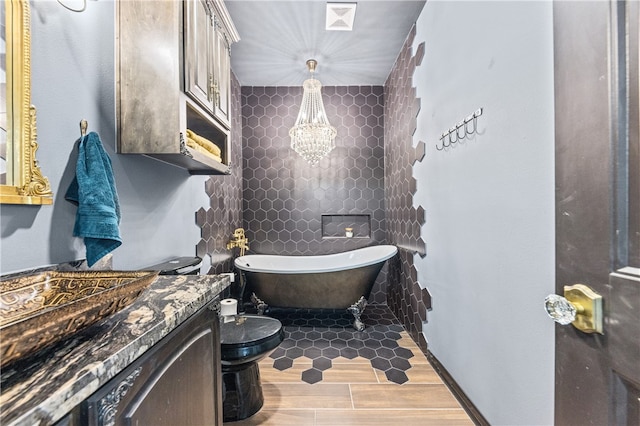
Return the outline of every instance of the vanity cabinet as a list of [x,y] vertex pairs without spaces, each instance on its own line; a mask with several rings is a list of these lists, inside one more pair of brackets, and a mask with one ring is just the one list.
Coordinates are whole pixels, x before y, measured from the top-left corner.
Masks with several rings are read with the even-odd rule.
[[214,302],[200,310],[81,404],[76,409],[69,424],[88,425],[152,425],[156,426],[195,425],[222,425],[222,404],[219,318],[213,306]]
[[[118,131],[118,154],[142,154],[186,169],[192,174],[229,174],[230,146],[230,45],[239,38],[222,0],[192,0],[174,1],[153,0],[149,1],[116,1],[117,42],[116,67],[116,112]],[[187,128],[212,142],[221,150],[220,161],[187,145]]]

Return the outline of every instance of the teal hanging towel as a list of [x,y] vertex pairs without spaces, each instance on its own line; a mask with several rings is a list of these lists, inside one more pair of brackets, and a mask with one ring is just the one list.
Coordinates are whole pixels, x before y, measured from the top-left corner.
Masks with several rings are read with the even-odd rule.
[[103,257],[121,245],[122,241],[120,237],[119,226],[121,216],[117,192],[110,159],[103,146],[98,133],[92,132],[82,137],[78,145],[78,157],[76,165],[76,174],[65,194],[65,199],[78,206],[73,235],[84,238],[87,262],[90,267]]

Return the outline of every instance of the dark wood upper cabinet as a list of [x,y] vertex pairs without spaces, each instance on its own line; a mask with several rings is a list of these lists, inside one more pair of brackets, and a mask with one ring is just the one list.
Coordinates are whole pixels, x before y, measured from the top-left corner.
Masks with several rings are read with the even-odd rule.
[[185,41],[184,54],[185,92],[225,127],[230,128],[230,119],[229,115],[230,105],[230,32],[224,24],[222,19],[223,13],[211,0],[186,0],[184,4]]
[[[200,0],[166,1],[152,1],[116,2],[117,51],[116,56],[116,101],[118,133],[118,154],[141,154],[186,169],[192,174],[230,174],[230,167],[230,45],[239,38],[223,2],[219,0]],[[217,145],[221,149],[220,161],[187,145],[187,128]]]

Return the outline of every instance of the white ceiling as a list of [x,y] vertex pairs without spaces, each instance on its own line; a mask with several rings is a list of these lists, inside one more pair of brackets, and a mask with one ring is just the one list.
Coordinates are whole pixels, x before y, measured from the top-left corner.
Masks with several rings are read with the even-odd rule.
[[241,39],[232,46],[231,66],[242,86],[299,86],[309,75],[305,60],[313,58],[319,62],[315,75],[325,86],[366,85],[383,85],[413,24],[424,6],[425,0],[358,0],[353,31],[325,31],[326,1],[309,0],[224,0]]

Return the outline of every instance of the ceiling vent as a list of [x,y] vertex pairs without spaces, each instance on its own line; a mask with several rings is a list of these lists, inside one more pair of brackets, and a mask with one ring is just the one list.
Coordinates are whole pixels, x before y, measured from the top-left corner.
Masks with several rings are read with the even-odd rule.
[[351,31],[353,27],[356,7],[356,3],[327,3],[326,16],[326,30],[333,31]]

